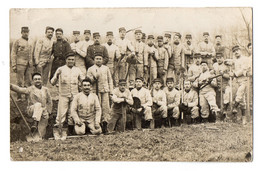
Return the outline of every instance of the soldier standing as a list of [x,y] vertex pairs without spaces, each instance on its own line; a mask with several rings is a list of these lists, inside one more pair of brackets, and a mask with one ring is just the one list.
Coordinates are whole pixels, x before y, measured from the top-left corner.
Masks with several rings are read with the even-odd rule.
[[201,61],[201,54],[199,53],[195,53],[193,57],[193,63],[189,68],[188,73],[187,77],[188,75],[188,79],[186,79],[192,82],[194,82],[196,79],[201,73],[201,65],[200,67]]
[[146,34],[144,33],[142,33],[142,42],[146,44]]
[[52,51],[53,43],[52,37],[53,37],[54,28],[47,26],[45,32],[46,36],[43,38],[38,40],[36,43],[34,54],[34,59],[37,70],[37,71],[41,73],[42,77],[42,82],[44,86],[46,86],[48,81],[48,78],[50,70],[51,55]]
[[170,42],[171,42],[171,34],[167,33],[165,33],[164,38],[164,47],[167,51],[169,59],[170,58],[172,57],[172,46]]
[[228,55],[226,54],[229,54],[227,51],[226,47],[223,45],[222,44],[222,35],[216,35],[215,38],[216,43],[215,46],[215,53],[222,53],[223,55],[224,60],[227,59]]
[[[14,42],[12,49],[11,56],[12,69],[16,73],[17,81],[17,85],[20,87],[24,87],[22,86],[28,87],[31,85],[30,70],[31,65],[32,67],[32,41],[31,43],[28,37],[29,35],[29,28],[27,27],[22,27],[21,30],[22,37]],[[21,93],[18,92],[17,95],[17,100],[22,100]]]
[[193,65],[193,56],[195,48],[194,47],[192,44],[192,35],[190,34],[186,34],[185,38],[186,40],[186,41],[183,45],[183,49],[185,60],[185,64],[188,71],[188,67],[189,68],[192,63]]

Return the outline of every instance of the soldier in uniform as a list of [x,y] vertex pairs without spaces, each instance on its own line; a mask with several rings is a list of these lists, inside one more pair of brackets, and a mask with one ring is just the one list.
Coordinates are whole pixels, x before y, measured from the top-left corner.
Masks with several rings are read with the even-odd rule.
[[119,81],[119,87],[117,87],[113,90],[112,94],[112,101],[113,101],[111,113],[111,118],[108,123],[108,133],[110,133],[113,131],[114,131],[116,124],[117,126],[117,130],[120,132],[124,132],[126,127],[126,122],[127,118],[126,116],[127,106],[129,105],[133,105],[133,100],[131,94],[131,92],[127,89],[126,88],[126,80],[122,79],[120,80]]
[[212,61],[215,55],[215,50],[214,45],[210,42],[209,41],[209,33],[207,32],[205,32],[203,33],[204,41],[199,43],[198,46],[197,52],[201,54],[202,60],[203,60],[207,61],[209,69],[211,70],[212,69],[213,61]]
[[201,54],[199,53],[195,53],[193,57],[193,64],[189,67],[188,72],[188,79],[186,79],[192,82],[194,82],[196,79],[201,73],[201,65],[200,67],[201,61]]
[[[113,42],[114,36],[113,37],[113,33],[114,32],[111,31],[107,32],[106,36],[107,40],[107,43],[103,44],[103,46],[105,46],[108,52],[109,59],[107,65],[109,67],[111,75],[114,76],[115,76],[114,71],[114,66],[119,59],[120,58],[120,54],[119,49]],[[114,86],[117,86],[118,82],[118,78],[116,78],[112,77],[114,81]]]
[[[29,33],[29,28],[27,27],[22,27],[21,30],[22,37],[15,41],[12,48],[11,55],[11,60],[12,70],[16,73],[17,81],[17,85],[20,87],[24,87],[22,86],[28,87],[31,85],[30,76],[30,68],[32,65],[32,41],[31,43],[28,37]],[[20,93],[18,91],[17,96],[17,100],[22,100],[22,97]]]
[[45,32],[46,36],[43,38],[38,40],[36,43],[34,54],[34,59],[35,65],[37,69],[37,72],[40,72],[42,76],[42,82],[44,86],[46,86],[48,81],[48,78],[50,70],[51,55],[52,51],[53,43],[52,37],[53,37],[54,28],[47,26]]
[[146,44],[146,34],[144,33],[142,33],[142,42]]
[[[77,125],[81,127],[83,124],[91,130],[89,131],[93,134],[100,134],[102,131],[100,126],[101,114],[101,109],[99,101],[97,96],[95,93],[91,92],[91,79],[87,78],[81,81],[82,92],[78,93],[73,99],[71,106],[71,115],[74,121],[75,125]],[[83,131],[83,133],[85,132],[87,131]]]
[[[148,79],[150,80],[150,84],[151,84],[153,79],[157,78],[157,70],[158,54],[158,50],[155,48],[154,43],[154,36],[152,35],[148,35],[147,43],[148,43],[145,48],[144,57],[144,69],[146,78],[145,79],[148,84]],[[152,85],[148,85],[150,86]]]
[[50,80],[51,80],[54,74],[58,68],[65,65],[66,63],[66,54],[71,51],[71,49],[70,45],[63,37],[63,30],[60,28],[56,29],[55,32],[57,41],[53,43],[52,52],[52,53],[54,57],[52,64],[50,76]]
[[[137,108],[138,112],[142,112],[140,111],[144,110],[144,119],[146,123],[146,125],[150,125],[151,127],[151,122],[153,118],[152,115],[152,109],[151,111],[152,103],[152,98],[149,90],[143,87],[144,78],[139,78],[137,77],[135,81],[135,88],[131,90],[131,93],[132,97],[136,97],[140,99],[142,108],[138,109]],[[140,130],[141,129],[142,117],[143,116],[137,115],[136,114],[135,121],[136,128]]]
[[222,46],[222,35],[216,35],[215,38],[216,43],[215,46],[215,53],[222,53],[225,60],[226,58],[227,60],[228,54],[227,56],[228,53],[226,48],[223,44]]
[[176,89],[175,88],[174,83],[174,79],[173,77],[169,77],[166,79],[166,83],[167,87],[164,88],[164,92],[166,93],[167,104],[168,118],[170,119],[171,125],[175,126],[179,126],[180,124],[179,120],[180,116],[179,108],[180,100],[180,94],[178,90]]
[[85,50],[87,53],[87,49],[89,46],[94,44],[94,42],[95,41],[91,40],[91,31],[89,30],[84,30],[85,41],[84,41],[86,49]]
[[185,60],[186,69],[187,68],[189,68],[192,63],[193,65],[193,56],[195,49],[193,45],[192,44],[192,35],[190,34],[186,34],[187,35],[185,37],[186,41],[183,45],[183,49]]
[[105,46],[101,45],[100,42],[100,34],[97,32],[95,32],[94,34],[93,32],[94,44],[89,46],[87,50],[86,63],[86,65],[87,69],[94,65],[94,58],[96,53],[102,54],[101,55],[103,58],[103,65],[106,65],[108,63],[109,57],[108,52]]
[[112,96],[113,86],[113,82],[111,74],[109,69],[107,65],[103,65],[103,52],[99,52],[94,54],[94,60],[95,64],[88,69],[87,73],[87,77],[90,78],[93,84],[93,88],[92,91],[96,93],[98,95],[101,106],[102,111],[101,120],[102,131],[103,133],[107,133],[107,124],[110,118],[110,109],[109,96]]
[[56,124],[53,126],[57,128],[59,127],[59,125],[64,128],[68,127],[64,123],[67,118],[68,122],[68,125],[69,133],[72,134],[74,126],[73,127],[74,124],[70,113],[71,103],[75,95],[78,94],[78,84],[85,78],[83,74],[79,68],[75,66],[75,59],[74,52],[70,51],[72,52],[67,53],[66,58],[66,65],[59,67],[51,80],[51,84],[54,86],[59,80],[59,98],[57,115],[56,120]]
[[165,33],[164,38],[164,47],[167,51],[168,53],[168,57],[171,58],[172,56],[172,46],[170,42],[171,42],[171,34],[167,33]]
[[250,85],[249,88],[249,97],[250,99],[249,98],[250,106],[250,112],[252,115],[253,105],[253,101],[252,103],[253,99],[253,77],[252,79],[253,68],[252,63],[253,65],[253,58],[252,47],[252,43],[248,43],[247,47],[249,55],[248,58],[249,62],[248,60],[248,68],[247,77],[250,77],[248,78],[249,80]]
[[153,80],[153,87],[151,90],[152,102],[153,100],[152,111],[154,120],[152,120],[156,123],[157,118],[160,122],[159,127],[166,127],[167,112],[166,99],[166,95],[164,91],[162,89],[161,91],[162,81],[160,78],[157,78]]
[[158,78],[162,78],[164,87],[166,83],[166,81],[167,73],[169,61],[169,57],[168,54],[170,53],[167,53],[167,49],[165,49],[165,45],[163,45],[163,38],[162,36],[158,36],[157,38],[158,44],[158,49],[157,47],[158,52],[158,56],[157,67]]
[[211,79],[213,75],[210,72],[208,68],[207,61],[202,61],[201,64],[202,73],[200,75],[193,83],[193,86],[199,89],[199,103],[201,107],[201,112],[202,122],[205,123],[209,121],[209,117],[210,113],[209,108],[210,108],[213,118],[212,116],[212,121],[215,121],[216,116],[218,116],[220,111],[216,103],[216,94],[214,88],[218,87],[217,86],[217,83],[216,78],[212,79]]
[[75,54],[75,66],[79,68],[80,68],[80,69],[84,76],[86,76],[86,70],[85,61],[86,53],[86,49],[85,49],[86,47],[84,43],[84,41],[80,41],[80,31],[73,31],[73,36],[74,42],[70,44],[71,48],[71,49]]
[[142,35],[142,31],[140,30],[135,30],[135,37],[136,41],[133,44],[134,49],[135,53],[135,57],[136,64],[131,64],[131,66],[129,68],[129,87],[132,88],[134,87],[134,82],[136,77],[144,77],[144,54],[145,44],[141,41]]

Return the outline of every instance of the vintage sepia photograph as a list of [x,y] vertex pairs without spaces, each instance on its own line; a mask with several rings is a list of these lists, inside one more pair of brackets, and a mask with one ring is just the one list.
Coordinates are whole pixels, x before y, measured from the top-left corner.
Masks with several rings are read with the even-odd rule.
[[190,8],[186,7],[152,8],[122,8],[11,8],[9,12],[10,36],[9,46],[10,78],[10,129],[10,156],[12,161],[159,161],[182,162],[253,162],[253,156],[253,30],[253,7],[202,7]]

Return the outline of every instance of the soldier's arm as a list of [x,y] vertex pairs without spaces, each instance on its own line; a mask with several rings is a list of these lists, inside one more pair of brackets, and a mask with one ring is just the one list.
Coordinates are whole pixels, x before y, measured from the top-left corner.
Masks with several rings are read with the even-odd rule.
[[146,103],[142,105],[143,107],[152,106],[153,102],[152,97],[149,90],[148,90],[144,93],[146,93]]
[[85,44],[86,46],[86,44],[82,42],[78,42],[80,43],[80,47],[78,48],[76,48],[76,52],[83,58],[85,58],[87,53],[86,50],[87,50]]
[[213,44],[212,43],[211,49],[211,53],[209,53],[210,55],[215,56],[215,48]]
[[192,102],[188,103],[188,107],[194,107],[198,105],[198,96],[197,92],[194,91],[193,96]]
[[43,42],[41,39],[37,41],[35,46],[34,55],[34,60],[36,65],[39,63],[39,59],[40,53],[42,49],[43,43]]
[[80,119],[77,112],[78,104],[78,96],[76,95],[73,99],[71,103],[70,112],[71,112],[71,116],[76,124],[79,123],[80,123]]
[[211,81],[210,85],[213,87],[217,87],[217,79],[215,78]]
[[29,94],[29,89],[27,88],[23,88],[13,84],[10,84],[10,89],[13,91],[24,94]]
[[107,76],[108,82],[110,93],[113,91],[113,81],[110,70],[107,66]]
[[133,99],[131,94],[129,90],[127,94],[128,95],[126,99],[126,101],[129,105],[133,105]]
[[148,48],[146,45],[144,52],[144,66],[147,66],[148,67],[149,62],[148,61],[148,57],[149,53],[148,52]]
[[109,61],[109,57],[108,52],[106,47],[104,45],[103,58],[103,63],[105,66],[108,62]]
[[230,78],[229,71],[229,69],[230,68],[226,67],[223,74],[223,78],[228,79]]
[[78,78],[79,82],[83,82],[81,81],[85,79],[85,77],[82,71],[78,68],[79,77]]
[[87,66],[91,66],[94,65],[94,61],[93,58],[94,60],[94,55],[91,47],[93,46],[89,46],[87,49],[87,53],[85,61]]
[[98,95],[94,95],[95,107],[94,105],[95,113],[95,125],[99,125],[101,120],[101,108],[99,100],[97,96]]
[[91,81],[93,83],[96,81],[92,72],[91,68],[90,67],[87,71],[87,76]]
[[130,41],[128,39],[127,43],[127,47],[131,52],[132,55],[135,55],[135,51],[134,47]]
[[65,54],[64,54],[65,56],[68,52],[72,51],[71,48],[70,44],[66,41],[65,46]]
[[164,70],[167,71],[168,67],[169,60],[169,56],[167,52],[167,49],[164,54],[165,55],[164,66]]
[[62,69],[58,68],[55,73],[50,82],[52,82],[50,83],[54,86],[57,82],[59,78],[60,73],[61,75],[61,70]]
[[124,98],[121,98],[116,95],[116,89],[114,89],[112,93],[113,94],[111,99],[113,99],[111,100],[115,103],[120,103],[124,101]]
[[160,106],[168,104],[166,102],[166,95],[164,91],[163,90],[161,96],[162,94],[162,100],[157,102],[157,104]]
[[46,95],[47,101],[46,108],[49,114],[51,114],[53,105],[52,100],[50,93],[51,92],[47,89],[46,88],[47,93],[47,97]]
[[118,47],[119,46],[115,46],[116,50],[115,48],[115,59],[118,60],[119,60],[121,56],[120,51]]
[[11,59],[12,67],[16,67],[17,61],[17,54],[19,43],[19,42],[20,41],[16,40],[13,45],[11,53]]

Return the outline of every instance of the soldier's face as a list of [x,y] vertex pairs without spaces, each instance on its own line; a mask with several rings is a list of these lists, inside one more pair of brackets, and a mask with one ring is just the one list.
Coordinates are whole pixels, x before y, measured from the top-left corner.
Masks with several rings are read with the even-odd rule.
[[232,52],[234,53],[236,57],[240,57],[241,56],[241,52],[240,49],[237,49]]
[[71,56],[66,59],[66,63],[68,67],[73,67],[75,63],[75,57],[73,56]]
[[103,60],[102,56],[95,56],[95,64],[99,66],[101,66],[103,62]]
[[135,82],[136,88],[140,88],[144,85],[143,84],[142,80],[136,80]]
[[33,78],[33,82],[35,86],[41,86],[42,84],[42,80],[40,75],[35,75]]
[[217,37],[216,40],[216,44],[221,44],[222,41],[220,37]]
[[202,36],[204,37],[204,41],[207,42],[208,42],[209,36],[207,35]]
[[126,84],[122,83],[123,84],[119,84],[119,90],[122,92],[124,92],[126,88]]
[[58,40],[62,39],[63,33],[59,31],[58,32],[57,30],[56,35],[57,40]]
[[126,32],[127,31],[123,30],[119,32],[119,34],[121,38],[125,38]]
[[156,89],[154,90],[159,90],[161,87],[161,83],[159,82],[155,82],[153,85],[153,87]]
[[82,81],[82,89],[84,93],[89,94],[91,89],[91,85],[90,82],[88,82],[84,81],[83,83]]
[[184,85],[185,90],[190,90],[191,86],[191,85],[190,81],[186,81],[185,80]]
[[166,83],[166,84],[168,88],[168,89],[172,90],[174,86],[174,82],[170,81]]
[[142,38],[142,42],[145,43],[146,42],[146,38]]
[[136,40],[141,40],[142,36],[142,33],[136,33],[135,36]]
[[96,43],[100,43],[100,36],[95,36],[94,39],[95,44]]
[[147,44],[152,45],[153,43],[153,39],[147,39]]
[[29,34],[29,31],[22,31],[22,33],[21,33],[23,38],[28,38]]
[[163,46],[163,41],[162,40],[158,40],[158,45],[159,47]]
[[190,38],[186,38],[186,40],[187,44],[191,44],[192,39]]
[[53,30],[49,29],[51,30],[46,30],[46,34],[47,38],[51,39],[53,36]]
[[74,34],[73,37],[75,42],[78,42],[79,40],[80,35],[78,34]]
[[170,37],[164,37],[165,43],[171,42],[170,41]]
[[180,40],[179,36],[174,36],[174,39],[173,39],[175,43],[179,43],[180,41]]
[[87,33],[83,34],[85,35],[85,40],[88,40],[86,41],[90,40],[91,34]]
[[110,36],[107,36],[107,42],[111,42],[111,44],[114,38],[112,35],[108,35]]
[[222,57],[218,57],[216,58],[218,63],[218,64],[222,64],[224,60],[224,58]]
[[206,63],[202,63],[201,65],[203,73],[204,72],[208,70],[208,67]]

